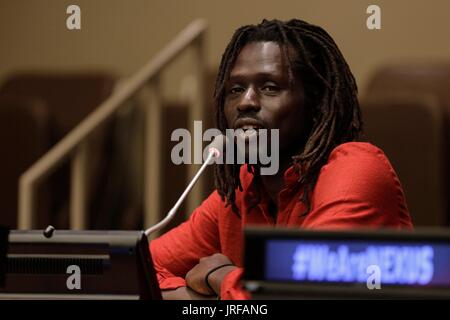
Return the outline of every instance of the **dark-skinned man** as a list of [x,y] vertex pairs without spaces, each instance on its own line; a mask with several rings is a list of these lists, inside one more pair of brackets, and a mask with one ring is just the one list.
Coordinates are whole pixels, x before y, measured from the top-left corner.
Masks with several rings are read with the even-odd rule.
[[311,229],[394,228],[411,228],[412,224],[401,185],[391,165],[382,151],[369,143],[357,142],[362,128],[355,80],[344,58],[332,38],[321,28],[296,19],[287,22],[263,20],[260,24],[244,26],[236,30],[223,55],[216,82],[214,97],[216,127],[220,130],[250,128],[279,130],[279,171],[273,175],[262,175],[260,164],[215,164],[216,189],[193,213],[187,221],[154,241],[150,245],[159,283],[165,299],[206,299],[219,297],[223,299],[245,299],[250,297],[239,285],[242,273],[243,227],[249,225],[285,226]]

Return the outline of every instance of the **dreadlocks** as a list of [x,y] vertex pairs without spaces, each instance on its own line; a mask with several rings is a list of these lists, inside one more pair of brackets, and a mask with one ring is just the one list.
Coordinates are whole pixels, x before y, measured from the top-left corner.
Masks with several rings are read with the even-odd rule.
[[[342,143],[356,140],[361,132],[362,125],[359,104],[357,98],[357,86],[354,78],[343,56],[331,36],[321,28],[300,20],[295,19],[285,22],[274,20],[263,20],[260,24],[243,26],[235,32],[223,55],[217,77],[214,94],[215,115],[216,127],[224,133],[227,128],[227,123],[224,111],[224,104],[226,95],[225,86],[235,62],[240,52],[247,43],[271,41],[277,43],[287,64],[289,80],[292,84],[295,76],[299,76],[304,86],[305,94],[305,104],[311,119],[308,119],[311,124],[310,133],[302,152],[292,157],[294,168],[299,174],[299,182],[303,187],[303,194],[300,200],[306,204],[307,209],[305,215],[310,209],[310,201],[309,196],[313,189],[321,168],[327,161],[329,155],[333,148]],[[217,164],[214,170],[216,187],[223,201],[232,206],[233,211],[239,215],[239,211],[235,202],[235,192],[236,188],[242,189],[239,176],[240,170],[240,164]],[[247,167],[255,176],[254,183],[258,184],[260,180],[258,170],[251,166]],[[289,54],[294,49],[295,55]]]

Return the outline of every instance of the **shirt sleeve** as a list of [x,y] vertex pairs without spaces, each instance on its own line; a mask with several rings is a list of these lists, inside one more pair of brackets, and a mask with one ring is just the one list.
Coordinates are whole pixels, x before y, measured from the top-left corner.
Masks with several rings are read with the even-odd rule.
[[368,143],[349,143],[337,147],[330,155],[328,163],[322,168],[311,199],[311,205],[312,209],[305,219],[303,227],[310,228],[343,229],[368,227],[412,228],[412,222],[407,208],[404,194],[399,180],[387,158],[381,150]]
[[242,268],[237,268],[226,275],[221,285],[221,300],[247,300],[251,298],[250,293],[245,290],[242,286],[241,279],[242,278],[244,269]]
[[175,289],[182,286],[186,286],[185,276],[189,270],[199,262],[199,258],[211,255],[220,251],[220,245],[217,221],[218,209],[221,204],[221,200],[216,190],[195,210],[187,221],[156,239],[150,242],[150,249],[160,288],[163,290],[168,289]]

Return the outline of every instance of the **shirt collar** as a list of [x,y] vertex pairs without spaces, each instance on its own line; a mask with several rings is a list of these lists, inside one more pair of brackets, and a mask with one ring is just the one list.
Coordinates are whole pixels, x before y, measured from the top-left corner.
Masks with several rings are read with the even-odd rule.
[[[291,166],[287,168],[283,174],[284,184],[283,189],[293,189],[298,183],[300,176],[300,175],[297,171],[294,165],[291,165]],[[251,176],[249,185],[248,186],[246,192],[246,196],[252,197],[255,196],[258,190],[255,190],[254,182],[255,176],[251,173],[247,171],[247,167],[245,167],[245,174],[247,174]]]

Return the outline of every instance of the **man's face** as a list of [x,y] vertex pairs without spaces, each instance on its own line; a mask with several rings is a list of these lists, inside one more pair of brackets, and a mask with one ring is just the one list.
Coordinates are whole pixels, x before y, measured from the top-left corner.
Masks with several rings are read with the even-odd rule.
[[[296,76],[293,84],[289,83],[289,77],[285,60],[278,44],[274,42],[253,42],[246,45],[241,51],[232,69],[225,88],[226,92],[224,108],[228,128],[237,129],[270,129],[279,129],[279,150],[281,159],[292,156],[302,148],[305,140],[306,125],[307,121],[304,106],[304,91],[300,79]],[[267,138],[270,142],[270,133]]]

